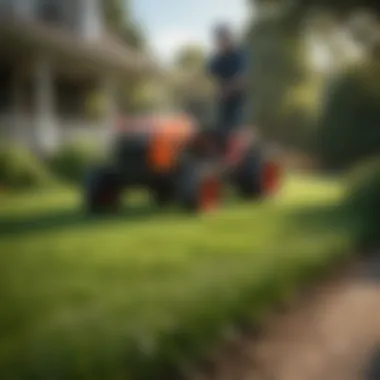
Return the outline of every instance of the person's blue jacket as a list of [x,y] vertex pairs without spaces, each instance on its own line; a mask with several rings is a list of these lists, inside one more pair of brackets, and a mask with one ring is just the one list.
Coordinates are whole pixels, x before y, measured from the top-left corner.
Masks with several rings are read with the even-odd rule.
[[238,78],[244,78],[247,72],[248,64],[247,53],[242,48],[236,48],[230,52],[224,53],[218,53],[214,56],[213,56],[208,64],[208,71],[218,84],[220,91],[218,102],[218,123],[222,129],[228,129],[233,128],[242,122],[244,103],[245,105],[245,92],[244,87],[239,90],[233,92],[227,96],[223,96],[224,88],[230,84],[234,80]]
[[[248,62],[247,55],[244,50],[240,48],[236,48],[230,52],[224,53],[218,53],[212,57],[208,65],[208,71],[217,82],[221,89],[235,78],[245,75],[248,67]],[[239,93],[235,95],[239,97],[239,98],[244,96],[244,90]],[[229,99],[228,97],[224,99],[227,102],[233,99]]]

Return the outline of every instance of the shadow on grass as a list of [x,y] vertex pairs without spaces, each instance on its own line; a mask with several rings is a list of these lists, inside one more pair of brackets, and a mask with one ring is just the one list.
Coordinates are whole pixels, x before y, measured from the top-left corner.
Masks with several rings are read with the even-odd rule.
[[26,234],[38,232],[44,232],[76,227],[85,227],[106,222],[113,222],[122,221],[128,223],[133,223],[140,220],[147,220],[153,218],[158,218],[164,216],[168,216],[177,214],[176,210],[170,209],[163,209],[149,205],[125,206],[117,212],[112,212],[96,215],[92,215],[78,208],[40,213],[29,217],[12,218],[0,218],[0,237],[11,236],[21,234]]
[[342,205],[334,203],[329,204],[315,205],[310,205],[297,208],[287,209],[286,214],[289,218],[289,222],[294,224],[300,227],[317,228],[326,226],[327,227],[332,227],[342,225],[342,223],[348,223],[350,217]]
[[[147,204],[127,205],[117,212],[98,215],[91,215],[78,208],[54,210],[33,215],[14,218],[6,217],[0,218],[0,237],[12,236],[20,234],[27,234],[39,232],[45,232],[57,230],[63,230],[67,228],[86,227],[107,222],[113,222],[134,223],[137,221],[143,221],[151,219],[160,219],[164,217],[188,217],[185,212],[181,212],[177,207],[161,208],[153,205],[148,202]],[[288,225],[292,225],[304,229],[318,229],[321,227],[335,228],[342,220],[342,212],[335,204],[329,205],[305,206],[284,208],[280,207],[275,213],[280,217],[286,219]],[[225,206],[226,208],[233,207],[236,203],[236,201],[229,199]]]
[[345,229],[350,236],[355,245],[352,248],[354,252],[360,259],[361,264],[360,269],[356,275],[357,280],[376,284],[380,284],[380,230],[376,222],[370,222],[363,220],[352,214],[351,210],[343,205],[332,204],[305,208],[289,212],[289,221],[300,228],[312,230],[317,230],[323,228],[327,228],[333,231],[340,229]]

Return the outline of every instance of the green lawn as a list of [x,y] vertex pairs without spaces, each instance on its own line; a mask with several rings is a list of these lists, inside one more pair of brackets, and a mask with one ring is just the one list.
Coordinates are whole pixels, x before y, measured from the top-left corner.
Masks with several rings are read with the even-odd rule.
[[79,193],[69,189],[56,189],[32,194],[0,197],[0,379],[108,379],[169,379],[173,371],[207,351],[231,322],[240,323],[248,319],[260,318],[273,303],[292,294],[293,290],[310,277],[315,275],[350,251],[354,239],[347,219],[342,218],[337,208],[341,194],[340,183],[321,179],[294,178],[289,180],[278,199],[262,204],[231,202],[219,213],[194,217],[183,215],[176,210],[160,212],[137,198],[118,215],[101,218],[90,218],[81,213]]

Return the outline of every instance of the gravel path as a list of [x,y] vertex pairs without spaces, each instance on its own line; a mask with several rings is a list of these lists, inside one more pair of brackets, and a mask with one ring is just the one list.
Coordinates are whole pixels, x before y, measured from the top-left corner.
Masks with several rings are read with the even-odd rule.
[[288,310],[274,315],[267,320],[259,337],[246,336],[234,345],[227,348],[206,375],[195,377],[199,380],[380,380],[380,253],[362,261],[337,278],[319,286],[300,300]]

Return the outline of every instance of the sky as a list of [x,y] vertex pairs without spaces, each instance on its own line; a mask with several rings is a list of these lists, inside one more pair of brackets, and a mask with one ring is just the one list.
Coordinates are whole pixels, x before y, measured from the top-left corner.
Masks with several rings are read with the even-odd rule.
[[247,4],[249,0],[131,0],[132,10],[135,18],[142,26],[152,47],[154,52],[160,60],[166,63],[170,63],[173,59],[181,46],[194,43],[202,45],[208,50],[210,49],[210,32],[215,23],[226,22],[230,23],[239,33],[245,24],[249,14]]

